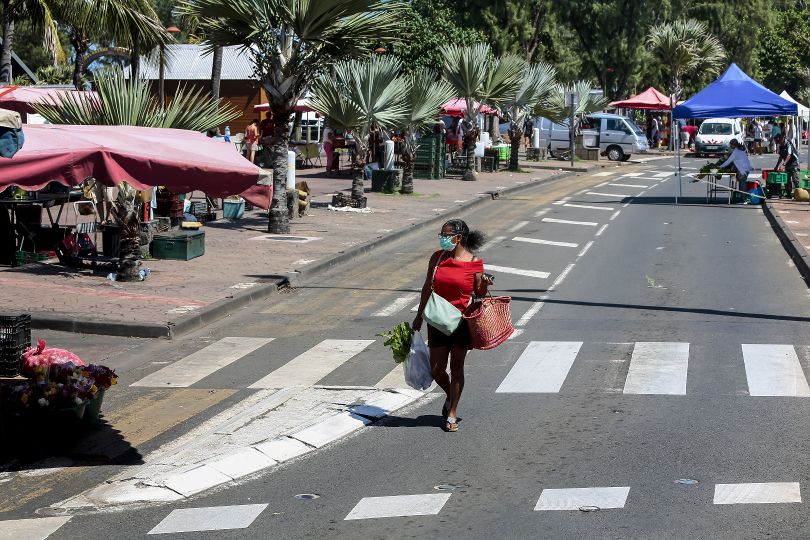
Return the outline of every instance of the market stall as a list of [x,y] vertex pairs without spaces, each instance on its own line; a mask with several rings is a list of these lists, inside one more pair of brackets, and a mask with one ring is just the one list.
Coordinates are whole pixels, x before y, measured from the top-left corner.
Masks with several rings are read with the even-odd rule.
[[[736,64],[732,63],[730,67],[715,81],[702,90],[673,109],[673,119],[732,118],[788,115],[796,116],[798,111],[797,104],[789,101],[772,92],[746,75]],[[682,194],[679,154],[676,154],[675,163],[678,176],[675,199]],[[730,189],[735,181],[730,179]]]
[[95,97],[97,96],[96,92],[84,91],[78,91],[73,88],[58,88],[46,87],[9,85],[0,87],[0,108],[28,114],[36,113],[31,104],[46,101],[50,103],[54,101],[58,103],[60,94],[69,93],[75,93],[89,95]]

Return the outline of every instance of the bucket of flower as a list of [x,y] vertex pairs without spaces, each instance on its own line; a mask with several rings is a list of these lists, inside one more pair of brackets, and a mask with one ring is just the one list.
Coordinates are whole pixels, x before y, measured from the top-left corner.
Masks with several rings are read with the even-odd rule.
[[28,379],[11,387],[11,400],[16,404],[20,414],[24,416],[35,415],[38,422],[55,423],[61,427],[66,427],[82,420],[92,423],[98,422],[104,391],[118,382],[114,371],[104,366],[92,365],[87,366],[74,354],[65,350],[45,347],[45,340],[40,339],[36,348],[30,349],[23,355],[21,369]]

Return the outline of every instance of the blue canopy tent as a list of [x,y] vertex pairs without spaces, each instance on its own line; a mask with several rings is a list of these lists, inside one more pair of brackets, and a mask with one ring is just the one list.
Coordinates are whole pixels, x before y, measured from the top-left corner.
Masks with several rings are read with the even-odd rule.
[[672,110],[673,118],[679,119],[694,118],[732,118],[766,116],[794,116],[798,114],[797,104],[789,101],[772,92],[746,75],[736,64],[732,63],[730,67],[714,82]]
[[[680,105],[672,109],[672,119],[735,118],[765,116],[794,116],[798,114],[797,104],[783,98],[756,82],[743,72],[736,64],[732,63],[728,69],[715,81]],[[679,152],[676,152],[677,192],[681,191],[681,181]],[[676,192],[676,205],[678,196]]]

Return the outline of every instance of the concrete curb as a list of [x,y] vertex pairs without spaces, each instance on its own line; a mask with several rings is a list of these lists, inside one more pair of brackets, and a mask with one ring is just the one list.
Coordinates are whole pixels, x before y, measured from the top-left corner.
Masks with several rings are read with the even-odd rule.
[[806,283],[810,286],[810,256],[805,248],[783,221],[781,217],[770,201],[766,200],[763,206],[763,210],[777,236],[799,271]]
[[579,174],[593,172],[587,169],[580,171],[570,169],[552,177],[535,180],[500,190],[489,192],[489,196],[482,196],[434,217],[394,232],[368,243],[353,248],[295,272],[289,272],[289,278],[280,278],[277,282],[265,284],[234,294],[232,298],[225,298],[165,324],[151,323],[124,322],[94,318],[70,318],[32,314],[32,329],[49,330],[117,336],[174,339],[202,328],[248,306],[274,295],[283,284],[298,285],[307,280],[320,275],[340,265],[354,260],[376,249],[403,239],[424,229],[442,224],[449,219],[476,208],[490,201],[555,181],[567,179]]

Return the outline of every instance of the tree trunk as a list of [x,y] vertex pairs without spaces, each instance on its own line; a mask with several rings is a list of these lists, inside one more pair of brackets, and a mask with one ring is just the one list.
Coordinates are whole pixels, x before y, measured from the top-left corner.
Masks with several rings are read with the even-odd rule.
[[359,200],[364,197],[364,180],[365,166],[367,151],[361,148],[359,144],[357,144],[352,155],[352,171],[353,175],[352,186],[352,199]]
[[403,151],[401,156],[403,168],[403,173],[402,184],[400,194],[412,194],[414,191],[413,177],[414,165],[414,154],[410,145],[403,145]]
[[509,169],[515,171],[519,170],[518,155],[523,134],[523,130],[519,128],[518,122],[514,118],[509,130],[509,134],[511,145],[510,154]]
[[471,120],[465,117],[464,122],[465,132],[464,139],[464,143],[466,158],[466,169],[462,178],[463,180],[472,181],[476,181],[475,172],[475,145],[477,125]]
[[275,106],[272,111],[274,127],[274,137],[273,182],[274,186],[273,193],[273,198],[269,212],[268,232],[272,234],[290,234],[286,197],[287,159],[291,112]]
[[13,16],[5,15],[10,8],[4,4],[4,14],[2,22],[2,34],[3,42],[0,51],[0,83],[12,83],[12,68],[11,64],[13,47],[14,29],[15,20]]
[[301,136],[302,114],[304,114],[300,111],[296,111],[294,117],[293,128],[293,132],[295,140],[302,140]]
[[120,246],[119,266],[115,281],[132,282],[140,281],[140,274],[139,270],[141,253],[140,246],[140,226],[137,211],[130,205],[123,206],[117,203],[111,214],[119,226]]
[[493,141],[500,136],[499,131],[499,118],[497,115],[493,114],[491,117],[490,130],[489,128],[490,140]]
[[131,80],[138,81],[140,77],[140,53],[139,36],[136,32],[134,39],[132,50],[131,59]]
[[211,80],[211,89],[210,94],[213,99],[218,99],[220,96],[220,89],[222,65],[223,50],[222,47],[215,47],[213,53],[213,58]]

